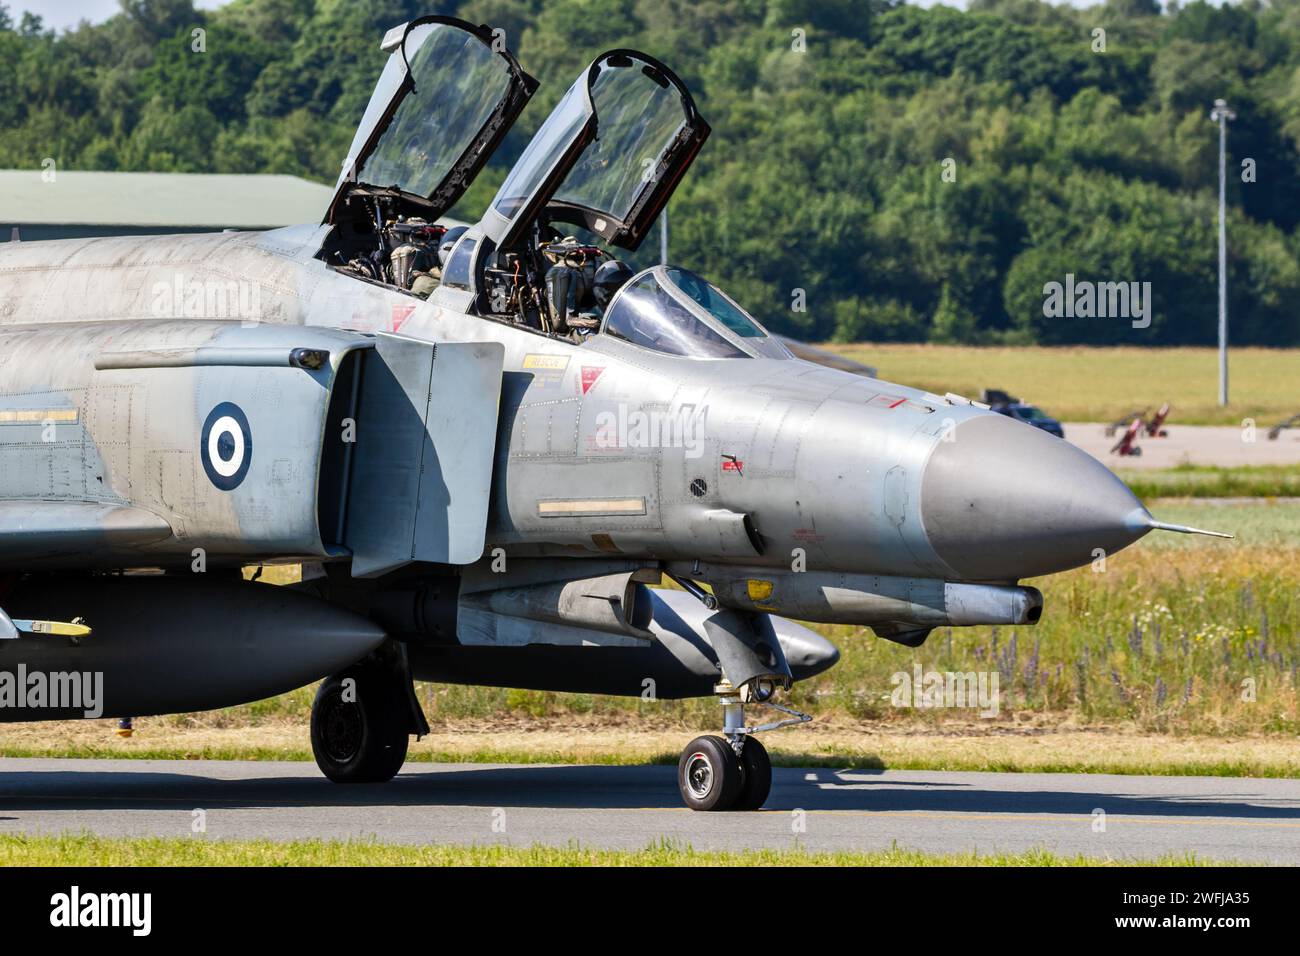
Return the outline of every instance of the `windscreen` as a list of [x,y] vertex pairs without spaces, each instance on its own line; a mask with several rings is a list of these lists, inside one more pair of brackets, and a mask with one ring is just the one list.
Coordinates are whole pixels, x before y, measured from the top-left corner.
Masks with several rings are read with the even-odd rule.
[[739,336],[747,338],[762,338],[767,335],[749,316],[712,284],[694,272],[676,267],[666,268],[666,276],[677,288],[729,330]]
[[645,348],[670,355],[700,358],[746,358],[745,353],[710,328],[663,288],[652,273],[646,273],[627,285],[614,302],[607,317],[604,332]]

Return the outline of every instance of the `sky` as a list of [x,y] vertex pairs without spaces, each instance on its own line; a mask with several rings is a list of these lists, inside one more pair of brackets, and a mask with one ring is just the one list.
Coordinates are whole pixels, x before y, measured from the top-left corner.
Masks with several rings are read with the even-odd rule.
[[[23,11],[28,11],[43,17],[45,27],[61,31],[74,27],[83,19],[96,23],[102,22],[118,12],[119,8],[118,0],[0,0],[9,8],[14,21],[20,20]],[[200,8],[209,9],[223,5],[226,0],[197,0],[195,5]]]
[[[41,15],[46,27],[62,31],[73,27],[83,19],[96,23],[102,22],[119,10],[118,0],[0,0],[9,7],[15,21],[20,19],[22,11],[26,10]],[[911,0],[915,5],[930,6],[940,1],[949,6],[964,8],[966,4],[965,0]],[[196,0],[196,7],[210,9],[221,6],[229,0]],[[1070,0],[1072,5],[1081,7],[1091,5],[1101,0]]]

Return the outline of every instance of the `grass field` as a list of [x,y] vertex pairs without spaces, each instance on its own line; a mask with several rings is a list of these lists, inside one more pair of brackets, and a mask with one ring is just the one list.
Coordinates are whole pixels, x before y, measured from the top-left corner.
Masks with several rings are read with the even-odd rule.
[[[796,685],[789,702],[801,710],[887,725],[920,723],[936,727],[969,720],[970,712],[892,707],[893,675],[921,666],[924,671],[996,673],[1002,700],[999,715],[989,724],[1009,726],[1040,720],[1128,726],[1146,732],[1233,736],[1254,733],[1298,733],[1297,670],[1300,665],[1300,507],[1287,503],[1203,504],[1192,502],[1155,502],[1152,510],[1163,520],[1236,532],[1234,541],[1157,532],[1106,562],[1103,570],[1085,568],[1037,581],[1047,599],[1043,619],[1033,628],[987,627],[936,630],[924,646],[914,650],[878,639],[861,627],[818,626],[842,651],[840,663],[827,673]],[[429,712],[447,718],[488,718],[507,711],[534,716],[638,712],[646,706],[638,701],[536,692],[438,686],[425,691]],[[712,727],[718,718],[713,700],[657,703],[656,711],[688,725]]]
[[[764,736],[776,766],[999,772],[1088,773],[1300,778],[1300,750],[1293,737],[1280,735],[1200,736],[1143,733],[1124,726],[1054,726],[1052,721],[991,726],[970,722],[937,728],[921,725],[901,727],[835,716]],[[538,764],[676,765],[683,743],[708,727],[669,722],[649,704],[641,714],[572,715],[446,720],[434,724],[431,734],[410,744],[409,762]],[[312,760],[305,721],[294,718],[239,726],[177,726],[164,719],[137,720],[137,732],[130,740],[117,737],[113,721],[84,721],[0,726],[0,749],[6,756],[160,759]]]
[[1239,424],[1244,417],[1253,417],[1262,428],[1300,412],[1300,350],[1241,348],[1230,351],[1230,406],[1218,408],[1217,350],[1210,348],[1136,348],[1032,347],[978,348],[959,346],[860,343],[849,345],[828,344],[823,347],[877,368],[880,378],[942,394],[950,391],[977,400],[983,388],[998,387],[1038,405],[1062,421],[1111,421],[1136,409],[1155,408],[1167,400],[1173,405],[1173,421],[1183,424]]
[[815,852],[799,848],[734,852],[693,850],[690,846],[662,843],[634,851],[568,847],[480,845],[462,846],[407,846],[364,841],[231,841],[196,838],[106,838],[88,835],[34,836],[0,835],[0,867],[19,866],[541,866],[546,867],[591,866],[677,867],[682,866],[1044,866],[1057,867],[1123,865],[1177,867],[1214,865],[1191,854],[1147,859],[1110,860],[1080,856],[1061,856],[1042,849],[1015,854],[963,853],[939,855],[895,848],[877,852]]
[[1116,469],[1116,474],[1143,500],[1172,497],[1213,498],[1248,497],[1269,498],[1300,498],[1300,466],[1275,465],[1222,467],[1185,464],[1173,468],[1140,470],[1136,469]]
[[[1235,532],[1234,541],[1157,532],[1107,561],[1103,571],[1086,568],[1036,581],[1046,597],[1045,615],[1036,627],[942,629],[915,651],[876,638],[863,628],[819,626],[841,649],[842,659],[832,671],[795,686],[789,703],[818,717],[816,724],[769,737],[777,763],[890,768],[1300,776],[1300,681],[1300,506],[1293,502],[1218,503],[1161,499],[1149,504],[1161,520]],[[714,700],[659,701],[448,685],[421,685],[418,689],[435,734],[412,747],[412,760],[524,762],[672,762],[685,738],[718,727]],[[0,725],[0,753],[29,756],[103,756],[310,759],[306,728],[313,688],[222,711],[142,719],[136,737],[123,742],[102,722]],[[998,680],[1000,699],[996,717],[981,720],[972,711],[893,706],[894,676],[918,666],[925,672],[982,672]]]

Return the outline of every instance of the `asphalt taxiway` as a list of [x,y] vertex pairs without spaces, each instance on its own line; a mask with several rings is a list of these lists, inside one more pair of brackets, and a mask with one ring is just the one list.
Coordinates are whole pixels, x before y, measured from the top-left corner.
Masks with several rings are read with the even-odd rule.
[[846,770],[778,767],[766,809],[752,813],[695,813],[682,808],[672,766],[580,766],[411,763],[388,785],[339,786],[324,780],[313,764],[294,762],[105,760],[4,758],[0,760],[0,833],[90,833],[107,836],[192,836],[193,810],[205,810],[206,838],[365,839],[404,843],[566,845],[638,849],[667,840],[702,850],[801,846],[811,850],[870,850],[900,846],[932,852],[1017,852],[1034,848],[1115,860],[1193,853],[1202,860],[1300,864],[1300,780],[1244,778]]
[[1122,435],[1122,429],[1111,436],[1106,434],[1107,425],[1098,423],[1064,423],[1067,440],[1113,469],[1163,469],[1186,464],[1223,467],[1256,466],[1300,466],[1300,429],[1290,429],[1282,432],[1276,440],[1267,439],[1268,423],[1262,423],[1253,428],[1233,426],[1199,426],[1179,425],[1176,421],[1167,425],[1167,434],[1164,438],[1139,437],[1136,443],[1141,449],[1141,455],[1122,457],[1110,452]]

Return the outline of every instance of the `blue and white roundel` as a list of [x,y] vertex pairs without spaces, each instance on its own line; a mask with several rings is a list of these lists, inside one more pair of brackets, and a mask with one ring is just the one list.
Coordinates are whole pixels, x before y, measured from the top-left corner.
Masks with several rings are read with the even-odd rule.
[[200,448],[202,463],[211,482],[219,489],[226,491],[234,490],[242,483],[250,467],[253,450],[251,430],[245,413],[235,403],[224,402],[219,404],[209,413],[202,430]]

